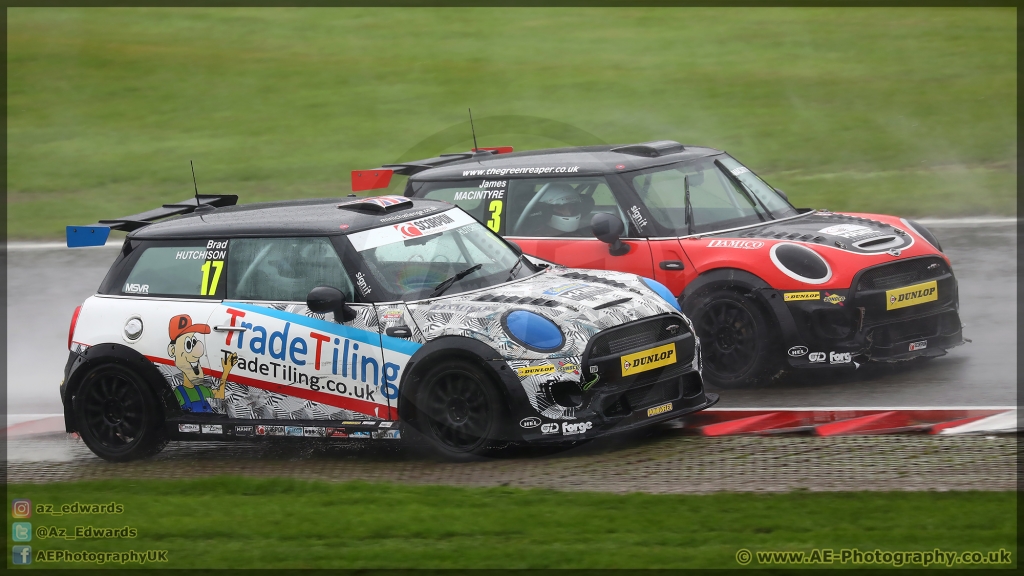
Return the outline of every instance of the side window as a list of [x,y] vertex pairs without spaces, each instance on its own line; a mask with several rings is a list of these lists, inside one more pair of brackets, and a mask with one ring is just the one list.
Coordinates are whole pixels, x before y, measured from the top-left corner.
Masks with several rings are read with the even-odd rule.
[[622,219],[624,227],[627,231],[629,225],[604,177],[578,178],[521,179],[509,181],[506,232],[507,236],[566,238],[592,238],[590,222],[594,214],[601,212],[612,214]]
[[222,291],[227,241],[210,240],[190,245],[158,245],[145,247],[135,261],[124,283],[115,293],[131,295],[143,295],[189,297],[217,297]]
[[425,198],[444,201],[457,205],[476,219],[498,234],[505,234],[505,201],[507,180],[497,179],[460,182],[456,184],[444,183],[429,190],[424,196]]
[[329,286],[337,288],[346,294],[347,299],[351,301],[354,293],[352,284],[335,249],[329,239],[321,237],[305,238],[272,238],[232,239],[228,255],[227,290],[227,299],[271,301],[304,302],[310,290],[318,286]]
[[637,174],[632,180],[632,185],[652,215],[663,226],[682,234],[687,231],[684,177],[688,179],[695,232],[701,232],[762,221],[761,211],[752,199],[710,161],[703,161],[670,168],[659,168]]

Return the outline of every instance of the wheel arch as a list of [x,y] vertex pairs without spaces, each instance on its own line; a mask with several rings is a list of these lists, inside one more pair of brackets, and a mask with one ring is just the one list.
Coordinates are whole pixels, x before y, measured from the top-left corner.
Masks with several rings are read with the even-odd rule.
[[79,355],[70,369],[65,385],[63,404],[67,432],[78,432],[78,424],[75,416],[73,402],[86,376],[96,368],[108,364],[117,364],[132,370],[142,378],[162,407],[162,416],[166,418],[178,405],[169,386],[166,385],[166,381],[150,360],[136,350],[122,344],[114,343],[105,343],[92,346]]
[[691,306],[702,305],[694,297],[708,290],[728,289],[740,292],[749,296],[753,303],[765,313],[771,330],[784,342],[791,342],[799,337],[795,321],[782,296],[782,292],[774,288],[766,281],[749,271],[733,268],[717,268],[704,272],[688,284],[679,298],[681,308],[687,313],[687,302]]
[[410,360],[400,382],[398,405],[399,419],[405,421],[410,421],[415,415],[415,406],[406,400],[420,383],[422,375],[438,362],[450,360],[459,360],[468,362],[481,369],[493,379],[508,409],[512,411],[516,390],[510,384],[509,378],[512,374],[501,355],[488,345],[478,340],[462,336],[445,336],[432,341],[419,348]]
[[754,274],[747,271],[733,268],[717,268],[703,272],[695,279],[686,286],[679,298],[681,303],[687,298],[707,289],[738,288],[742,291],[750,293],[765,289],[772,289],[768,283]]

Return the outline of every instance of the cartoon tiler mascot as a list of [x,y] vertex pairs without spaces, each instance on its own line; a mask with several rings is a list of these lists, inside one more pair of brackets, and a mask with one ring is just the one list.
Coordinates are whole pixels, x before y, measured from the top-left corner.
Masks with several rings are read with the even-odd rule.
[[174,361],[175,366],[181,371],[181,383],[174,382],[174,392],[182,410],[189,412],[213,412],[209,399],[223,399],[227,380],[231,369],[237,362],[237,354],[232,354],[221,362],[223,372],[216,388],[212,390],[213,380],[203,375],[200,361],[205,351],[202,341],[197,338],[195,334],[210,334],[210,327],[205,324],[193,324],[189,315],[178,315],[171,319],[169,325],[169,336],[171,341],[168,347],[168,354]]

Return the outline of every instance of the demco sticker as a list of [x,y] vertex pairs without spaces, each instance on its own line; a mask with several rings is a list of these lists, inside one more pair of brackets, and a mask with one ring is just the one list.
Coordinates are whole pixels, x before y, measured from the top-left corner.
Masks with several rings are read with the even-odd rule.
[[749,249],[758,249],[764,246],[764,242],[759,241],[737,240],[711,240],[706,247],[711,248],[726,248]]
[[673,364],[677,361],[675,343],[664,345],[621,357],[622,375],[623,377],[638,373]]

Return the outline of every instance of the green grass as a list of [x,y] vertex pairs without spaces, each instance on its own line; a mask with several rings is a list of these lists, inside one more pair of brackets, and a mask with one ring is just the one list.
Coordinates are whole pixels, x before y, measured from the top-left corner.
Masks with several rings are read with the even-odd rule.
[[381,483],[331,483],[227,477],[176,481],[117,481],[8,486],[8,498],[30,498],[34,504],[119,503],[125,507],[122,516],[48,516],[33,514],[32,525],[134,527],[139,533],[133,541],[32,540],[33,549],[109,551],[168,549],[171,567],[285,567],[387,568],[546,567],[573,568],[626,567],[738,567],[734,557],[741,547],[755,551],[859,548],[866,551],[1010,550],[1016,563],[1016,492],[912,493],[824,493],[677,495],[578,493],[498,488],[415,487]]
[[348,194],[350,170],[470,147],[466,107],[474,108],[481,145],[513,144],[517,149],[668,138],[727,149],[801,205],[911,215],[1016,214],[1016,9],[302,9],[13,9],[7,12],[7,141],[8,235],[16,238],[60,237],[64,225],[123,215],[192,194],[188,160],[195,160],[200,192],[241,194],[243,201]]

